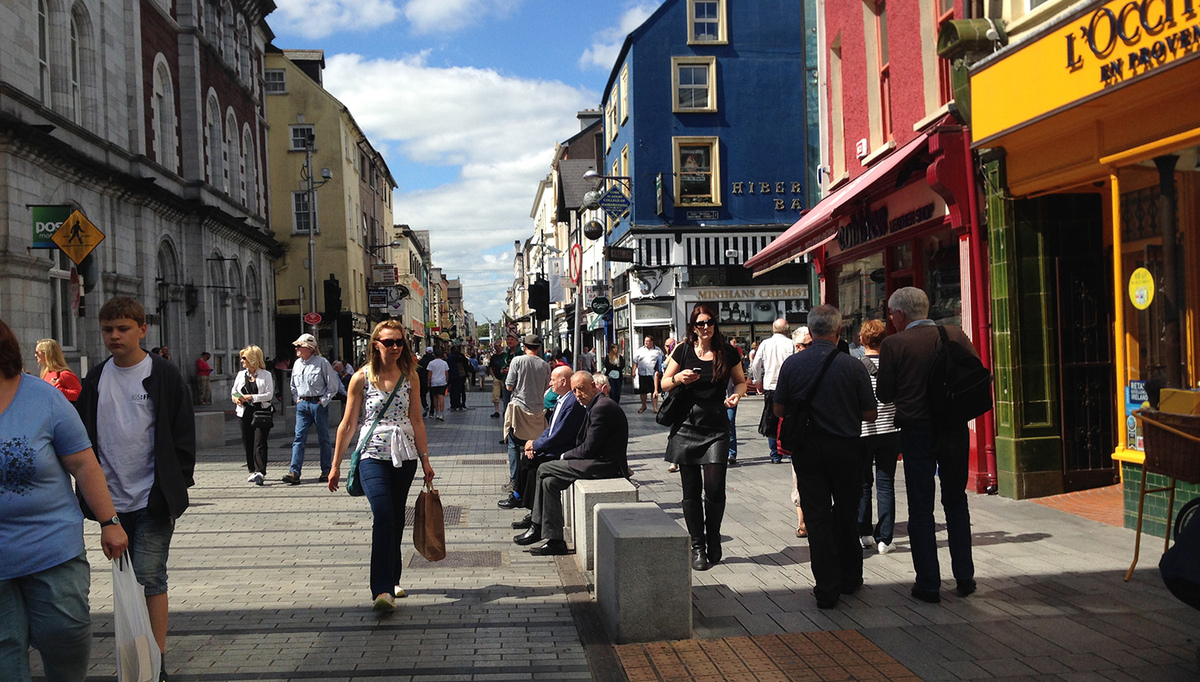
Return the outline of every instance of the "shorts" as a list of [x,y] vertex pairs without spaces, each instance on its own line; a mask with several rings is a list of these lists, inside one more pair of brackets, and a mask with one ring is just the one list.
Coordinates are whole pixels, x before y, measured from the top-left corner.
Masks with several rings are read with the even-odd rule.
[[129,539],[129,551],[137,581],[144,586],[146,597],[167,593],[167,563],[170,543],[175,525],[175,520],[169,516],[162,517],[150,515],[146,508],[129,512],[119,513],[121,524]]
[[429,396],[445,396],[447,387],[445,384],[440,386],[430,386],[429,391]]
[[654,375],[638,375],[638,385],[635,392],[640,395],[653,393],[655,384]]
[[493,378],[492,385],[492,398],[493,402],[498,402],[502,399],[503,383],[501,380]]

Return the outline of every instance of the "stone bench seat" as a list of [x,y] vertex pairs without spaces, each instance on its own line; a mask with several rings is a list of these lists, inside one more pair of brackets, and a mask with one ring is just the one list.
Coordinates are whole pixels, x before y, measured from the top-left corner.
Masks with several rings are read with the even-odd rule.
[[570,524],[574,541],[575,556],[581,570],[585,572],[594,570],[595,538],[595,527],[594,510],[596,505],[602,503],[629,503],[638,501],[638,491],[636,486],[626,478],[583,480],[576,481],[567,491],[572,497],[569,507],[571,520]]

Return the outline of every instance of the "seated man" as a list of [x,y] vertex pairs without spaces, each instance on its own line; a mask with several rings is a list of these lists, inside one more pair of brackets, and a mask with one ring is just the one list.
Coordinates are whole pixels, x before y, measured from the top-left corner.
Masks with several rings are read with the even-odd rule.
[[586,410],[586,416],[577,436],[575,447],[563,453],[558,460],[541,465],[537,473],[537,482],[530,527],[526,532],[513,538],[517,545],[531,545],[543,539],[549,540],[544,546],[532,549],[531,554],[540,556],[565,554],[569,551],[563,539],[564,520],[560,494],[576,480],[630,477],[627,461],[627,451],[629,432],[627,417],[616,402],[599,392],[590,373],[580,370],[571,377],[571,387],[574,397]]
[[[576,439],[585,418],[585,408],[579,404],[569,389],[572,373],[569,367],[561,366],[552,371],[550,382],[551,391],[561,396],[552,411],[549,425],[538,438],[527,441],[518,465],[514,491],[506,498],[497,503],[501,509],[513,509],[521,507],[532,511],[536,482],[536,472],[543,463],[558,459],[560,455],[576,445]],[[527,514],[524,519],[513,524],[513,528],[528,529],[531,521]]]

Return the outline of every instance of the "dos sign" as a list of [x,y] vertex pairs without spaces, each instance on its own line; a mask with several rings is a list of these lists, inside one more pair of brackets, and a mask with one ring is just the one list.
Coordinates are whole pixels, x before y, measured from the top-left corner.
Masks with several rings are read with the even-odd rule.
[[32,248],[39,249],[59,249],[58,245],[53,241],[52,237],[62,224],[71,215],[74,210],[73,206],[47,205],[31,206],[32,228]]

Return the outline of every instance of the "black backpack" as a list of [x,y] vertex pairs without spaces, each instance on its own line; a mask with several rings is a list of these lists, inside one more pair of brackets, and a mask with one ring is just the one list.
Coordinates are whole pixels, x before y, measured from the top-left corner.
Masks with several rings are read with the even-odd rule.
[[928,380],[928,395],[933,421],[950,424],[960,424],[976,418],[992,409],[992,376],[975,354],[955,341],[950,340],[943,326],[937,325],[940,338],[935,343],[936,355]]

